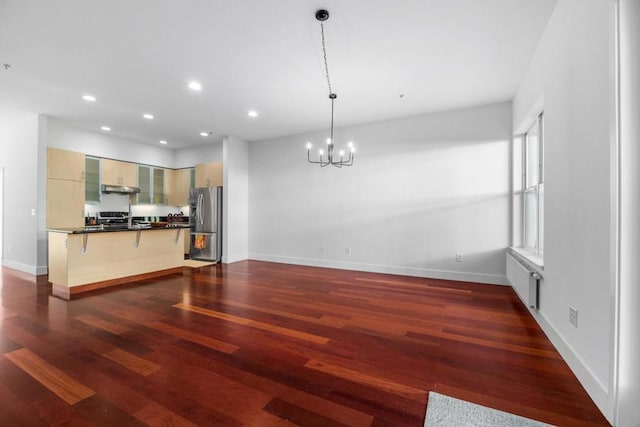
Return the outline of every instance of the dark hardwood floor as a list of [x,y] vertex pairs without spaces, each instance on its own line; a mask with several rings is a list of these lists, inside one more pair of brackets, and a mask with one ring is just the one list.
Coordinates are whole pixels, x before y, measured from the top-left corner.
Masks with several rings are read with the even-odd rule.
[[0,425],[66,425],[73,426],[194,425],[423,426],[429,390],[561,426],[600,426],[608,424],[510,287],[372,274],[250,261],[186,270],[182,273],[96,293],[68,302],[51,296],[45,280],[7,269],[2,270],[0,316]]

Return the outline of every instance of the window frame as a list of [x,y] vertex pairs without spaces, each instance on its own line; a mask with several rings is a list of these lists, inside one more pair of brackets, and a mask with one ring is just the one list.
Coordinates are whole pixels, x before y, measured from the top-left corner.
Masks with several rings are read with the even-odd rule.
[[[534,122],[522,136],[522,202],[521,210],[522,214],[521,239],[521,248],[531,252],[538,256],[542,257],[544,252],[544,213],[541,209],[541,193],[544,198],[544,112],[540,112],[536,117]],[[527,168],[529,152],[528,141],[529,143],[528,135],[537,127],[538,137],[537,164],[537,168],[538,181],[529,186],[528,168]],[[533,247],[527,244],[527,233],[529,217],[526,207],[527,199],[527,194],[534,194],[536,204],[535,225],[536,229],[535,244]],[[542,206],[544,206],[544,199],[543,201]]]

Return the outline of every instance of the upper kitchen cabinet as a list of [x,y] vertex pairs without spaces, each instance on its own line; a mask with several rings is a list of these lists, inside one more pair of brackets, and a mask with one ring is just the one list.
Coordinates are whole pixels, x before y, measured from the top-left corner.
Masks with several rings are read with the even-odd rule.
[[49,147],[47,149],[47,178],[72,181],[85,181],[85,154],[83,153]]
[[100,173],[99,175],[100,167],[100,159],[87,156],[85,160],[85,203],[95,202],[94,203],[100,202]]
[[165,185],[165,170],[161,168],[157,168],[144,165],[138,165],[138,180],[137,185],[140,189],[140,194],[138,192],[137,203],[142,204],[163,204],[167,203]]
[[168,200],[167,204],[171,206],[184,206],[188,204],[188,201],[190,189],[194,187],[195,183],[195,172],[194,168],[185,168],[187,169],[170,170],[166,170],[165,173],[167,177],[167,188]]
[[137,171],[136,164],[127,162],[118,161],[107,159],[101,159],[102,184],[112,185],[135,186],[137,185]]
[[222,162],[212,162],[208,163],[196,164],[195,169],[195,187],[214,187],[223,185],[223,173]]

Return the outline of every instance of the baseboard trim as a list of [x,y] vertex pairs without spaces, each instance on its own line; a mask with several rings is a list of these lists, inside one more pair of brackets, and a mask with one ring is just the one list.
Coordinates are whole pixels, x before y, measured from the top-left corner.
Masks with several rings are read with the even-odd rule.
[[4,259],[1,264],[5,267],[20,271],[26,273],[36,276],[41,274],[39,268],[35,266],[29,265],[14,261]]
[[563,338],[553,325],[547,319],[542,313],[533,309],[529,308],[529,310],[541,328],[577,378],[601,412],[607,418],[607,411],[609,403],[608,391],[606,386],[602,384],[574,350]]
[[505,275],[495,275],[480,273],[465,272],[409,267],[356,263],[328,260],[322,260],[298,257],[278,256],[263,254],[249,253],[249,259],[253,260],[319,267],[369,272],[387,274],[391,274],[427,278],[471,282],[500,285],[509,285]]
[[249,259],[250,259],[248,255],[243,255],[245,256],[240,256],[232,257],[222,256],[221,259],[221,263],[226,264],[230,264],[236,262],[243,261]]

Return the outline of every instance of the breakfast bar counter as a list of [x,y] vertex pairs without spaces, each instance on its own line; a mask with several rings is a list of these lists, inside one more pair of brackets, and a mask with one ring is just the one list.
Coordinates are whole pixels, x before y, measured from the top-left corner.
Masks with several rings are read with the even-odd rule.
[[100,230],[88,228],[76,229],[48,229],[48,272],[53,295],[68,300],[80,293],[123,284],[158,276],[181,272],[184,261],[184,226],[173,228],[150,228],[111,230]]

